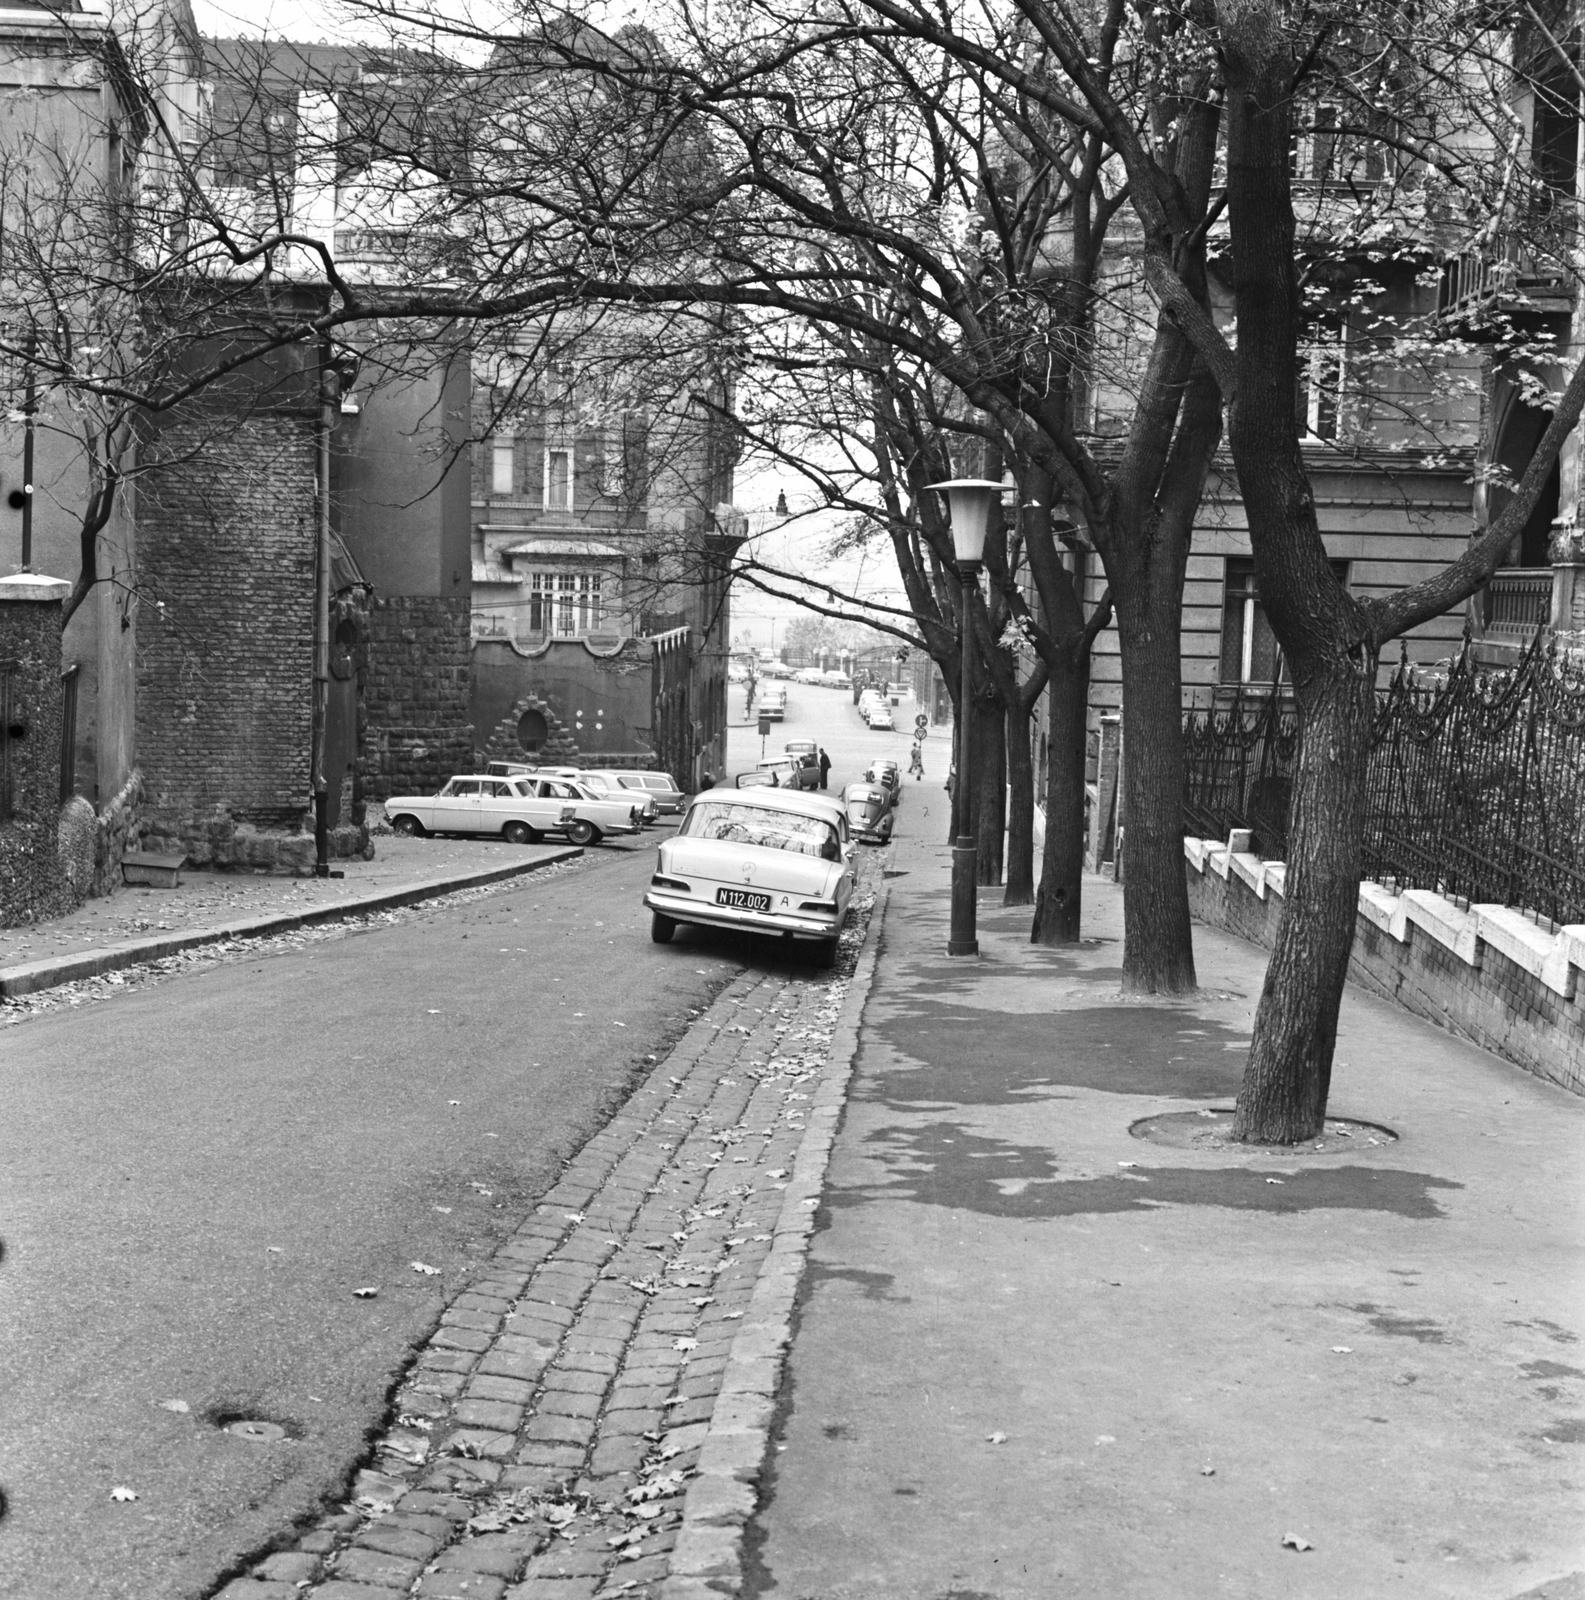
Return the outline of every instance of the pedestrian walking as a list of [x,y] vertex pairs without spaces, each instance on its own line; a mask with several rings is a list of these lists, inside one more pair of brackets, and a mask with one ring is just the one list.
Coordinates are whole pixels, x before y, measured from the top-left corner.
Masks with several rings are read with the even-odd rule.
[[819,748],[820,788],[824,790],[828,789],[828,776],[832,764],[828,755],[823,748]]
[[924,773],[921,743],[916,739],[912,745],[908,772],[918,781],[922,780]]

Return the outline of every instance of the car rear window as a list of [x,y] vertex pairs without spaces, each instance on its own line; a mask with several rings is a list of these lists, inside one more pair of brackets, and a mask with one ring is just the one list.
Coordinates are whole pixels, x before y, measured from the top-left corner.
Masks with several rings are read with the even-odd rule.
[[765,807],[704,801],[693,805],[680,832],[687,836],[783,850],[836,861],[841,852],[835,827],[823,819]]

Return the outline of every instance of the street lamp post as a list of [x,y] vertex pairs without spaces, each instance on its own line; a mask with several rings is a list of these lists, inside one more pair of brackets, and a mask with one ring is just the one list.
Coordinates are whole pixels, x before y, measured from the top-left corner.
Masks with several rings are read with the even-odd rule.
[[961,671],[958,718],[957,774],[953,792],[955,837],[952,849],[951,916],[947,955],[952,956],[977,956],[977,847],[971,831],[971,809],[968,797],[971,752],[970,711],[972,697],[970,604],[975,593],[991,511],[1000,499],[1002,484],[988,480],[962,479],[928,486],[946,495],[960,589],[960,657]]

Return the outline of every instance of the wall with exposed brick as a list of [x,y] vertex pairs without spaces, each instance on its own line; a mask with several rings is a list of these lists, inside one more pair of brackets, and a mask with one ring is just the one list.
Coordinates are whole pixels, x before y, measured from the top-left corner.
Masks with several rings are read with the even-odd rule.
[[173,425],[158,442],[158,458],[170,463],[141,481],[139,543],[145,598],[139,620],[138,754],[147,792],[140,831],[146,844],[186,848],[194,864],[228,864],[236,830],[297,833],[309,825],[315,518],[315,435],[312,415],[262,413],[219,435],[205,436],[197,423]]
[[62,601],[69,585],[26,572],[0,581],[0,748],[0,927],[19,926],[65,913],[78,899],[62,863],[59,847],[61,704]]
[[[1350,980],[1562,1087],[1585,1095],[1585,983],[1576,970],[1565,994],[1485,940],[1470,939],[1468,951],[1455,950],[1418,924],[1399,922],[1401,937],[1361,908],[1350,963]],[[1197,919],[1271,948],[1283,904],[1279,886],[1266,875],[1280,873],[1280,866],[1261,863],[1264,897],[1230,864],[1226,854],[1192,839],[1188,875],[1191,908]],[[1449,906],[1451,925],[1469,915]]]
[[368,618],[367,669],[364,688],[366,724],[363,794],[371,804],[395,794],[434,794],[450,776],[472,770],[475,729],[470,712],[471,676],[470,599],[465,593],[455,598],[417,595],[376,597]]

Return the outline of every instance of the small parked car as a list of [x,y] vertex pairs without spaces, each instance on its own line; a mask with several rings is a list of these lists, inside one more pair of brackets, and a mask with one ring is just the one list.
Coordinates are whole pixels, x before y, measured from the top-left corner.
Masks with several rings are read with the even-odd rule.
[[641,768],[640,770],[617,770],[613,773],[629,789],[644,791],[653,796],[661,813],[681,813],[687,798],[670,774]]
[[652,913],[652,940],[669,943],[681,923],[714,926],[814,943],[824,964],[833,961],[854,888],[853,846],[845,810],[833,797],[757,788],[741,792],[716,789],[693,797],[677,834],[659,845],[657,867],[643,902]]
[[637,834],[641,827],[641,812],[631,800],[608,800],[570,779],[533,776],[502,778],[484,775],[453,777],[436,796],[397,796],[385,801],[385,814],[396,833],[422,837],[427,834],[499,835],[513,843],[536,843],[549,833],[560,834],[576,845],[588,845],[608,835]]
[[885,844],[891,841],[894,822],[893,798],[883,785],[866,782],[858,782],[848,785],[841,795],[848,816],[850,828],[856,838],[865,843]]
[[640,807],[641,821],[645,826],[658,821],[659,805],[655,797],[644,790],[635,790],[627,785],[620,774],[608,769],[581,769],[576,779],[604,799],[626,799]]
[[798,790],[817,790],[819,786],[819,763],[805,756],[793,757],[784,756],[779,758],[768,758],[758,763],[753,771],[739,774],[735,781],[735,788],[768,787]]
[[796,758],[806,754],[813,755],[818,759],[818,746],[816,741],[805,739],[796,739],[788,742],[784,745],[784,752],[787,756]]
[[878,704],[871,708],[866,719],[871,731],[893,731],[895,726],[890,707],[885,704]]
[[758,708],[759,714],[773,720],[784,720],[787,703],[787,690],[779,684],[773,684],[766,687],[761,696]]
[[880,784],[887,788],[895,804],[899,801],[902,788],[902,771],[898,762],[889,758],[878,758],[870,763],[865,775],[865,781]]

